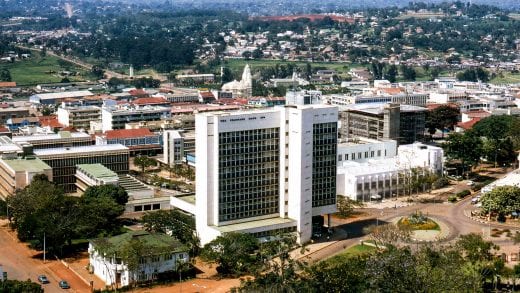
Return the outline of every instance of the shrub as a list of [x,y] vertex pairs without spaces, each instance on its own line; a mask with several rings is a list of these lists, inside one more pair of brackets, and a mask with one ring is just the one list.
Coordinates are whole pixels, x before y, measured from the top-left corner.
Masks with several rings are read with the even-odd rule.
[[463,198],[471,194],[471,191],[466,189],[467,190],[464,190],[456,194],[457,197],[459,198]]
[[452,195],[448,197],[448,201],[453,203],[454,202],[458,201],[457,200],[457,197],[453,195]]
[[449,184],[449,180],[447,178],[443,177],[441,177],[433,182],[432,187],[435,189],[439,189]]

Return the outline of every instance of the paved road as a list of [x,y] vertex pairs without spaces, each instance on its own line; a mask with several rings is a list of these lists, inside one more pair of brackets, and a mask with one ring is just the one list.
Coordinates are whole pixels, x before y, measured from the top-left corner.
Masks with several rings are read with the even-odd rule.
[[[508,228],[514,231],[520,229],[514,229],[509,226],[501,224],[490,224],[477,222],[469,218],[464,215],[464,210],[472,210],[471,197],[467,198],[454,204],[448,203],[437,203],[419,204],[398,208],[377,209],[365,210],[371,215],[363,220],[345,224],[333,219],[332,225],[338,229],[346,231],[348,235],[348,239],[338,239],[325,248],[316,251],[302,258],[309,262],[315,262],[332,256],[342,251],[347,247],[354,245],[367,238],[363,230],[367,226],[388,222],[397,217],[406,216],[416,211],[418,211],[443,221],[450,227],[450,233],[444,242],[452,242],[460,235],[474,233],[488,235],[489,229],[496,228],[502,229]],[[512,240],[500,238],[501,239],[492,239],[493,242],[501,246],[509,246],[513,244]]]
[[9,279],[27,280],[29,279],[37,283],[37,277],[42,274],[46,275],[51,283],[43,285],[44,290],[51,293],[64,292],[64,290],[59,288],[58,283],[61,280],[66,280],[70,283],[71,289],[67,292],[90,292],[89,287],[71,271],[61,263],[55,260],[50,260],[44,263],[41,258],[41,254],[36,251],[29,249],[26,244],[19,242],[15,237],[12,232],[9,232],[6,226],[0,226],[0,263],[8,274]]

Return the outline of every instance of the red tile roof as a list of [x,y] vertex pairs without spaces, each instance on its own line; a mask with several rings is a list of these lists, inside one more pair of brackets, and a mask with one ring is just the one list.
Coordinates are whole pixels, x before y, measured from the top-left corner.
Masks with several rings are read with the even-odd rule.
[[142,97],[144,98],[139,98],[135,99],[132,103],[136,105],[154,105],[169,104],[169,103],[166,99],[159,97]]
[[114,130],[106,131],[104,135],[107,139],[115,139],[128,138],[132,138],[150,136],[154,136],[156,135],[147,128],[140,128],[138,129],[126,129]]
[[213,94],[214,93],[207,91],[209,92],[200,92],[199,95],[204,99],[213,99],[215,98]]
[[63,128],[64,126],[58,122],[57,117],[55,116],[41,116],[39,117],[40,121],[40,125],[43,127],[47,127],[48,126],[52,128]]
[[148,96],[148,94],[145,90],[141,89],[133,89],[135,90],[130,90],[128,93],[133,96]]
[[481,120],[481,118],[479,117],[475,118],[474,118],[466,122],[461,122],[457,123],[457,126],[464,129],[464,130],[468,130],[472,128],[477,122]]
[[0,88],[7,88],[16,87],[16,82],[0,82]]

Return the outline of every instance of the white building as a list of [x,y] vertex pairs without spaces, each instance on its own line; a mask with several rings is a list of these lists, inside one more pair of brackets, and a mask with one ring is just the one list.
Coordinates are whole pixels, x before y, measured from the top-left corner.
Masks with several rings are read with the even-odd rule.
[[101,113],[102,127],[102,132],[115,129],[124,129],[126,123],[144,121],[154,121],[171,118],[171,108],[159,106],[142,106],[142,107],[130,105],[115,105],[110,101],[105,101],[103,105]]
[[369,201],[374,199],[389,198],[407,194],[406,183],[411,176],[419,176],[427,172],[439,174],[443,171],[443,149],[418,143],[408,145],[401,145],[398,149],[398,155],[392,158],[376,159],[367,160],[363,162],[345,161],[340,165],[338,165],[337,190],[337,194],[346,196],[354,200]]
[[230,82],[226,83],[222,86],[222,92],[228,92],[232,93],[232,97],[235,98],[237,97],[248,98],[252,96],[252,77],[249,65],[247,63],[243,72],[241,81],[234,80]]
[[286,105],[305,105],[318,104],[322,104],[322,92],[317,90],[303,90],[299,91],[287,91],[285,98],[286,102]]
[[338,143],[338,155],[337,159],[339,167],[344,160],[345,161],[364,162],[369,160],[395,157],[397,154],[397,142],[394,140],[383,140],[383,141],[365,138],[358,138]]
[[163,132],[163,161],[169,165],[181,164],[184,160],[184,139],[180,132],[176,130],[167,130]]
[[67,106],[63,105],[58,108],[57,113],[58,122],[63,125],[67,127],[73,127],[79,129],[90,130],[90,121],[100,121],[101,117],[101,108],[94,106]]
[[[182,244],[176,239],[166,234],[152,233],[144,231],[133,231],[109,238],[91,240],[89,244],[89,270],[102,280],[104,281],[107,286],[117,285],[117,287],[127,286],[135,282],[140,282],[149,281],[155,279],[158,274],[166,272],[176,271],[178,264],[189,261],[188,248]],[[131,241],[139,241],[144,247],[150,251],[160,251],[163,253],[148,255],[139,255],[139,263],[138,268],[134,271],[130,271],[124,261],[122,250]]]
[[204,245],[223,233],[232,231],[250,233],[258,237],[265,237],[281,232],[298,232],[298,242],[303,243],[309,241],[312,234],[312,216],[330,215],[336,211],[336,179],[337,127],[338,111],[336,107],[323,105],[278,107],[268,110],[226,113],[204,113],[196,116],[196,215],[197,231],[201,238],[201,244]]

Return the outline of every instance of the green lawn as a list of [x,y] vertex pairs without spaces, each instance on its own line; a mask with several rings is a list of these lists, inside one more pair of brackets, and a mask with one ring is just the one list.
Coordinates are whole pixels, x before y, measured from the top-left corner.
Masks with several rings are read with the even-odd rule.
[[77,71],[81,75],[68,77],[70,81],[84,81],[85,79],[84,75],[86,71],[68,63],[64,62],[53,56],[40,57],[37,53],[33,53],[32,57],[28,59],[17,61],[13,63],[0,63],[0,70],[6,68],[11,72],[12,81],[18,82],[16,83],[21,86],[28,85],[34,85],[42,83],[49,83],[60,82],[63,78],[58,73],[65,70],[72,71]]
[[[227,66],[229,68],[233,71],[241,71],[246,64],[249,64],[252,69],[257,69],[263,67],[270,67],[274,66],[278,64],[282,65],[291,63],[304,68],[308,62],[304,61],[295,61],[273,60],[255,60],[233,59],[225,60],[223,66]],[[335,70],[339,73],[347,73],[350,69],[362,66],[361,64],[342,63],[314,62],[309,64],[313,67],[323,67]]]
[[520,83],[520,74],[518,73],[503,72],[501,75],[494,78],[490,81],[490,83],[495,84],[505,84],[516,83]]
[[377,251],[377,250],[375,247],[367,245],[359,244],[358,245],[352,246],[346,249],[342,252],[339,254],[344,255],[355,256],[370,253]]

